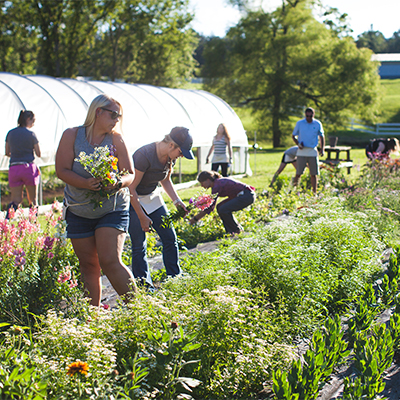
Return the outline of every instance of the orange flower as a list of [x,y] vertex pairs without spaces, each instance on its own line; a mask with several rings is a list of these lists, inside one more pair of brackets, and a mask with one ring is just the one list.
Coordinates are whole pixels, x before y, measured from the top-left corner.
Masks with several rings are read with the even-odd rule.
[[67,375],[73,376],[74,374],[79,372],[80,373],[84,375],[87,375],[89,369],[89,365],[85,362],[79,360],[77,361],[72,363],[68,366]]

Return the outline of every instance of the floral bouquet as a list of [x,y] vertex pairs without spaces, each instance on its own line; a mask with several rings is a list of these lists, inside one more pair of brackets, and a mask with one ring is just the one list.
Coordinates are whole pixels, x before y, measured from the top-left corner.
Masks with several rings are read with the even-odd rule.
[[101,186],[100,191],[91,191],[88,196],[92,197],[91,201],[94,205],[94,208],[98,207],[102,207],[102,203],[101,198],[108,197],[109,199],[110,193],[103,189],[110,184],[116,183],[119,178],[127,173],[127,171],[118,171],[118,159],[114,154],[115,150],[114,146],[106,146],[102,147],[95,147],[94,152],[88,155],[84,152],[80,152],[79,157],[74,160],[80,163],[84,168],[93,177],[101,180]]
[[174,211],[162,217],[162,228],[169,228],[173,222],[178,220],[184,217],[194,209],[198,209],[202,212],[212,206],[217,196],[216,194],[203,194],[189,200],[189,204],[186,208],[186,212],[184,208],[179,207]]

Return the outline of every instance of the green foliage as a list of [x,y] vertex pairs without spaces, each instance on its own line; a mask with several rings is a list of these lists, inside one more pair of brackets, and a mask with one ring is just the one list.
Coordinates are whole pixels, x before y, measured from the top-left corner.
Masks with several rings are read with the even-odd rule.
[[[213,39],[204,47],[206,88],[212,91],[236,105],[250,105],[257,119],[259,138],[272,131],[274,148],[283,145],[283,137],[292,130],[291,115],[303,116],[301,110],[312,103],[320,111],[317,115],[326,127],[337,127],[346,122],[348,116],[355,114],[369,120],[376,119],[379,88],[379,77],[374,66],[370,61],[371,51],[364,49],[357,49],[352,38],[344,35],[341,29],[329,29],[313,18],[311,2],[307,0],[294,2],[284,1],[282,6],[270,13],[259,11],[248,12],[235,27],[231,28],[224,39]],[[216,74],[206,66],[219,64]],[[222,69],[225,73],[220,77]]]
[[347,344],[344,339],[339,316],[338,315],[333,319],[327,319],[323,333],[319,330],[314,333],[310,347],[303,356],[303,364],[299,359],[294,362],[289,372],[283,372],[279,370],[273,372],[273,390],[277,400],[283,400],[298,399],[311,400],[316,399],[320,388],[327,380],[333,371],[338,362],[348,356]]
[[[0,342],[0,397],[5,400],[12,399],[18,399],[37,400],[46,399],[47,391],[47,384],[42,378],[36,368],[36,366],[24,349],[24,342],[28,339],[24,332],[24,328],[17,326],[11,326],[6,334],[6,339],[2,338]],[[8,324],[0,324],[3,329]]]
[[50,308],[64,306],[67,311],[73,302],[80,298],[80,289],[76,286],[80,275],[77,269],[77,260],[70,243],[66,243],[65,232],[65,224],[57,223],[58,211],[54,210],[47,215],[47,221],[43,230],[36,217],[34,208],[28,218],[22,217],[15,223],[5,220],[1,221],[0,250],[1,248],[0,279],[0,320],[7,321],[15,321],[19,323],[30,324],[30,313],[41,314]]
[[392,363],[394,352],[393,345],[393,341],[390,330],[383,325],[373,327],[371,337],[364,333],[358,333],[354,348],[354,365],[357,375],[353,378],[345,378],[343,395],[344,399],[350,399],[363,398],[371,400],[376,399],[378,394],[383,391],[385,385],[383,382],[382,374]]
[[188,11],[188,0],[171,0],[160,2],[153,0],[140,1],[136,0],[83,0],[79,1],[71,0],[53,1],[23,0],[7,1],[1,0],[0,5],[0,41],[2,70],[17,73],[39,73],[52,76],[75,77],[76,75],[91,76],[97,79],[107,77],[113,81],[117,79],[167,86],[180,86],[193,75],[195,62],[192,56],[198,40],[192,30],[187,28],[193,17]]

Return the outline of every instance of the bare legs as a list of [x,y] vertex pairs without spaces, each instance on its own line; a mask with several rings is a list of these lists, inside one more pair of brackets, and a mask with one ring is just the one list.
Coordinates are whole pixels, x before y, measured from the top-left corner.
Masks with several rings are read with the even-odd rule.
[[[11,201],[17,205],[18,206],[21,204],[23,196],[22,197],[23,190],[23,186],[17,186],[15,187],[10,187],[11,199]],[[25,186],[26,188],[28,202],[30,206],[37,206],[37,186]]]
[[[311,184],[312,188],[314,194],[317,194],[317,187],[318,179],[317,175],[312,175],[310,176],[311,180]],[[294,186],[297,186],[298,182],[299,179],[301,175],[297,175],[296,173],[296,175],[293,182]]]
[[121,257],[126,233],[110,227],[96,228],[95,236],[79,239],[71,239],[72,244],[79,260],[82,277],[86,291],[91,300],[90,304],[96,306],[100,306],[101,296],[101,269],[105,274],[116,291],[123,299],[126,303],[129,299],[125,296],[130,289],[129,285],[135,282],[131,272],[123,263]]
[[[270,187],[272,187],[276,179],[285,168],[287,164],[288,163],[281,162],[281,163],[278,169],[275,173],[270,184]],[[295,161],[293,161],[292,164],[295,169],[296,169],[297,165],[297,162]]]

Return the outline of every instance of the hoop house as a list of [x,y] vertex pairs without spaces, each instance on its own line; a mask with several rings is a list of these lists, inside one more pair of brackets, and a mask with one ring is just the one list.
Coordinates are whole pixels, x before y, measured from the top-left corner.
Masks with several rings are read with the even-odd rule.
[[[36,121],[33,129],[38,137],[42,153],[42,157],[36,161],[38,165],[50,165],[54,164],[56,150],[62,133],[66,128],[81,125],[84,121],[89,104],[99,93],[107,93],[121,103],[123,108],[123,117],[122,130],[130,153],[145,144],[162,139],[175,125],[188,127],[194,139],[193,147],[197,148],[198,169],[206,169],[205,158],[220,122],[225,123],[231,136],[234,149],[234,169],[236,173],[250,172],[247,160],[247,151],[248,143],[246,133],[240,120],[232,108],[220,98],[210,93],[200,90],[173,89],[140,84],[135,84],[55,78],[47,76],[33,75],[24,76],[1,72],[0,77],[0,94],[3,122],[0,132],[0,140],[4,143],[7,132],[16,126],[19,113],[21,109],[31,110],[35,113]],[[4,144],[0,149],[0,170],[7,170],[9,159],[4,154]]]

